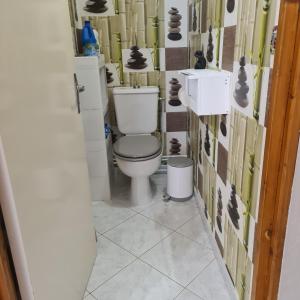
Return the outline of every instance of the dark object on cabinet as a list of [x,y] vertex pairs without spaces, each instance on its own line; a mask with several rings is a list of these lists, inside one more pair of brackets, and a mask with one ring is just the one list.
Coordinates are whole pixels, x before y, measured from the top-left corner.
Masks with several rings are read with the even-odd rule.
[[207,63],[205,58],[204,55],[203,51],[199,50],[197,51],[196,51],[194,55],[197,59],[197,61],[194,68],[197,69],[206,69],[206,67]]

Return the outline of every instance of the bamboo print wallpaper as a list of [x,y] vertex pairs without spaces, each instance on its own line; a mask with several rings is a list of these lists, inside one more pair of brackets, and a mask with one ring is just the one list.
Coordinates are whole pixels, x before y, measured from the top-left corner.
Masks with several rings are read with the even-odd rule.
[[[159,86],[161,100],[161,135],[164,142],[164,155],[186,155],[187,117],[187,111],[178,98],[178,92],[184,80],[178,75],[178,70],[189,68],[188,35],[188,0],[94,0],[90,1],[82,0],[75,0],[77,8],[77,14],[82,21],[87,18],[91,20],[92,27],[98,31],[101,53],[104,54],[107,71],[110,99],[113,86],[147,86],[151,85]],[[114,115],[112,98],[110,101],[110,114]]]
[[215,69],[222,69],[232,72],[231,103],[231,113],[227,115],[206,117],[199,117],[189,110],[189,120],[188,143],[189,154],[194,160],[195,174],[194,183],[202,204],[205,215],[237,293],[239,299],[244,300],[250,299],[251,294],[253,263],[253,253],[255,237],[255,228],[258,214],[264,147],[265,142],[268,99],[275,49],[279,8],[279,1],[259,0],[189,0],[189,41],[190,67],[193,68],[197,62],[200,50],[206,59],[208,68]]

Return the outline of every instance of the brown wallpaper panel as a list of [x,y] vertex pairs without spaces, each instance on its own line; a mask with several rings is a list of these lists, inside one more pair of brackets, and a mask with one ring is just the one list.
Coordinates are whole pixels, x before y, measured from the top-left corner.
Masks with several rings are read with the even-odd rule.
[[218,157],[217,172],[220,177],[225,185],[226,185],[227,179],[227,174],[228,156],[228,152],[220,142],[218,144]]
[[232,26],[230,27],[225,27],[224,30],[223,50],[222,63],[222,69],[232,72],[233,71],[234,53],[235,42],[236,26]]
[[183,47],[181,48],[166,48],[165,50],[166,70],[169,71],[180,70],[189,68],[189,51],[187,47]]
[[166,112],[167,128],[167,132],[178,132],[187,131],[187,112],[168,112],[167,114]]

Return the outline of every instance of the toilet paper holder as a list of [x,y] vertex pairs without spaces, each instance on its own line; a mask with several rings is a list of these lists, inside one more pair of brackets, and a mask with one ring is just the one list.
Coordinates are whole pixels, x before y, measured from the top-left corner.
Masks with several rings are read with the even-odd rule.
[[206,69],[202,70],[190,69],[178,71],[184,78],[184,84],[179,94],[179,97],[183,105],[190,107],[198,116],[228,114],[230,110],[230,95],[231,77],[231,73],[227,71],[211,70]]

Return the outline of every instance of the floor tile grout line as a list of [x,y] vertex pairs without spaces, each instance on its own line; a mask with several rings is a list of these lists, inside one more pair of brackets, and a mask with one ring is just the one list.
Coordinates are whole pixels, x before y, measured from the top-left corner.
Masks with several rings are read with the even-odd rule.
[[91,296],[92,298],[97,300],[92,294],[91,292],[90,292],[86,289],[87,296],[86,294],[83,298],[83,300],[87,299],[88,296]]
[[[160,222],[150,217],[143,214],[141,213],[143,212],[138,213],[145,217],[161,225],[166,227],[167,228],[171,230],[175,231],[179,228],[176,227],[176,229],[166,226],[168,225],[163,224]],[[190,217],[188,221],[187,222],[191,220],[193,217]]]
[[185,288],[184,288],[180,291],[179,292],[173,299],[174,300],[175,300],[184,292]]
[[[172,230],[174,230],[174,231],[193,241],[211,250],[212,250],[212,249],[199,242],[196,240],[195,240],[188,236],[178,231],[179,229],[183,227],[188,223],[194,219],[197,219],[195,218],[200,217],[201,219],[201,215],[199,212],[198,214],[192,217],[184,223],[177,228]],[[205,229],[204,227],[204,232],[207,234]],[[212,246],[210,242],[209,241],[209,245]],[[202,218],[201,221],[203,224]],[[202,225],[204,226],[204,224]]]
[[185,291],[187,291],[193,294],[194,295],[200,299],[198,300],[206,300],[204,299],[197,294],[192,291],[187,289],[188,288],[184,288],[173,300],[175,300]]
[[[210,261],[209,261],[207,265],[193,278],[185,287],[187,290],[188,288],[188,286],[201,274],[212,264],[214,260],[217,260],[214,258]],[[192,291],[194,294],[196,293]]]
[[112,240],[108,237],[104,235],[101,235],[101,236],[109,241],[120,248],[125,251],[129,254],[130,254],[136,258],[140,258],[138,256],[126,249],[122,246],[118,244],[114,241]]
[[127,218],[125,218],[127,219],[123,221],[117,225],[116,225],[111,228],[107,230],[102,233],[98,231],[97,230],[95,227],[96,232],[102,235],[106,233],[111,230],[112,230],[120,225],[124,223],[130,219],[137,215],[136,211],[135,214]]
[[150,248],[141,254],[138,258],[140,258],[148,252],[154,248],[164,240],[171,236],[175,231],[171,230],[168,234],[169,235],[167,235],[158,242],[156,243]]
[[[179,229],[187,223],[198,216],[199,215],[195,215],[191,217],[186,221],[178,227],[176,227],[176,229],[169,227],[146,215],[145,215],[142,213],[144,210],[139,212],[131,209],[135,214],[131,216],[125,220],[118,224],[102,233],[96,230],[99,234],[103,235],[108,232],[113,230],[117,227],[123,224],[124,223],[137,215],[140,215],[148,219],[153,221],[162,226],[163,226],[168,229],[174,231],[178,232],[176,231]],[[154,203],[154,204],[149,206],[150,207],[145,208],[145,210],[147,209],[154,205],[159,203]]]
[[[123,207],[131,210],[136,213],[138,213],[147,209],[156,204],[157,204],[155,201],[155,199],[153,202],[148,205],[150,206],[147,206],[140,211],[138,210],[136,210],[132,207],[127,207],[125,206]],[[156,199],[159,201],[163,201],[163,192],[162,194],[162,199]],[[121,201],[119,200],[117,200],[115,201],[121,203]],[[113,198],[115,197],[112,197],[112,201],[114,201]]]
[[[207,266],[206,264],[206,266],[191,282],[185,287],[186,291],[187,289],[188,291],[193,293],[202,299],[198,294],[188,288],[189,285],[199,276],[204,272],[206,271],[204,270],[208,270],[207,269],[215,260],[217,263],[217,259],[215,258],[211,260]],[[226,287],[226,291],[227,291],[227,287]],[[221,273],[220,270],[219,273]],[[225,282],[225,287],[226,285],[226,284]]]
[[178,230],[175,230],[173,231],[180,235],[190,240],[191,241],[192,241],[198,244],[199,245],[203,246],[204,247],[209,250],[213,251],[213,249],[203,244],[205,243],[201,243],[196,240],[192,239],[191,237],[187,236],[186,235],[182,233],[177,231]]
[[86,289],[83,297],[83,300],[87,298],[87,297],[91,295],[89,291]]
[[[142,214],[143,213],[136,212],[136,214],[130,217],[118,225],[102,233],[97,232],[97,233],[106,238],[124,250],[138,258],[142,256],[156,246],[162,241],[166,238],[170,236],[172,234],[176,232],[178,234],[188,239],[193,242],[197,243],[197,244],[202,246],[209,250],[213,250],[212,249],[193,239],[187,236],[182,233],[177,231],[179,229],[187,223],[193,219],[197,217],[198,216],[193,216],[182,225],[175,229],[169,227],[164,224],[161,223],[156,220]],[[125,223],[134,217],[138,216],[136,215],[140,215],[150,220],[171,231],[167,236],[163,238],[153,246],[144,252],[140,255],[136,255],[136,254],[124,248],[119,244],[115,242],[105,235],[107,233],[115,229],[121,225]]]
[[[174,279],[172,278],[168,275],[158,269],[146,261],[144,260],[141,257],[139,258],[138,259],[151,267],[163,275],[167,277],[171,280],[179,285],[185,289],[190,283],[199,276],[202,272],[203,271],[209,266],[207,265],[210,265],[214,259],[214,258],[198,273],[197,274],[193,279],[192,281],[191,281],[186,285],[184,285],[180,283]],[[178,296],[177,294],[176,298]],[[194,291],[193,293],[195,294]]]
[[[111,242],[134,257],[134,260],[125,266],[113,275],[104,281],[97,287],[91,292],[87,290],[88,294],[87,296],[91,295],[94,299],[95,297],[93,294],[94,292],[106,283],[111,280],[121,272],[137,261],[139,261],[147,265],[172,281],[179,285],[183,289],[175,296],[174,300],[182,293],[186,290],[194,294],[201,299],[203,299],[192,291],[190,291],[187,287],[213,262],[215,258],[212,259],[192,280],[185,286],[176,281],[153,266],[142,258],[145,254],[149,252],[159,244],[173,234],[176,233],[203,247],[207,248],[209,250],[213,250],[208,247],[194,239],[189,237],[178,231],[181,228],[186,225],[186,224],[200,215],[200,212],[192,216],[182,224],[175,229],[167,226],[148,216],[143,214],[147,210],[156,205],[163,203],[163,199],[158,199],[141,210],[136,210],[130,207],[125,206],[120,208],[129,209],[134,214],[126,219],[125,220],[109,229],[101,233],[96,230],[97,234],[102,237]],[[150,248],[141,254],[137,255],[126,249],[106,236],[105,234],[115,229],[128,221],[133,218],[139,215],[145,218],[171,231],[166,236],[161,239]],[[160,191],[162,194],[163,196],[163,191]]]
[[[91,296],[93,299],[98,300],[98,299],[94,297],[94,294],[93,296],[90,292],[88,296]],[[84,297],[84,299],[85,299],[85,298]]]
[[[184,292],[185,288],[184,288],[180,291],[179,292],[173,299],[174,300],[175,300]],[[202,300],[202,299],[201,298],[201,300]]]
[[171,228],[159,222],[158,221],[147,216],[142,214],[142,212],[139,212],[132,210],[135,214],[131,216],[117,225],[116,225],[113,227],[107,230],[102,233],[96,230],[97,233],[101,235],[103,235],[108,232],[113,230],[119,226],[126,222],[132,218],[138,215],[140,215],[160,225],[166,228],[167,229],[174,231],[176,230],[173,228]]
[[[184,237],[186,237],[186,236],[182,234],[177,232],[174,229],[174,231],[164,238],[159,242],[145,252],[140,256],[137,258],[140,260],[153,268],[162,274],[166,276],[175,282],[179,284],[185,288],[201,274],[214,260],[216,260],[215,256],[213,254],[213,257],[203,269],[185,286],[184,286],[161,271],[157,269],[152,265],[143,259],[142,256],[143,256],[150,251],[164,240],[169,237],[173,234],[176,233]],[[207,250],[211,250],[212,252],[212,249],[205,247]],[[195,241],[189,238],[188,238],[190,241],[195,242]],[[179,294],[174,298],[175,299]],[[195,294],[195,293],[191,291],[191,292]],[[200,244],[198,243],[197,243],[198,245]],[[198,294],[197,296],[199,297]]]
[[193,242],[194,242],[198,245],[205,247],[207,250],[211,250],[212,252],[212,249],[196,241],[173,229],[171,229],[149,218],[147,218],[162,226],[171,231],[165,236],[156,243],[144,252],[142,254],[138,255],[132,252],[125,248],[121,245],[111,239],[107,236],[103,234],[100,235],[116,245],[117,246],[124,250],[128,253],[136,257],[136,258],[140,258],[148,252],[149,252],[159,244],[163,241],[169,237],[173,234],[176,233],[183,237],[188,239]]
[[[98,232],[97,233],[104,237],[118,246],[129,253],[135,256],[135,257],[139,257],[143,255],[151,249],[157,245],[163,240],[175,232],[175,230],[164,225],[150,218],[139,213],[137,213],[137,214],[128,219],[115,227],[107,231],[102,234]],[[116,242],[111,239],[106,235],[105,234],[115,229],[119,226],[125,223],[131,219],[132,218],[137,216],[138,215],[139,215],[161,226],[165,229],[169,230],[170,232],[153,246],[144,252],[140,255],[137,255],[126,249],[122,246]]]
[[136,210],[133,208],[129,208],[135,212],[140,213],[148,209],[153,206],[158,204],[160,202],[158,201],[163,201],[163,196],[162,194],[162,199],[157,199],[157,203],[155,200],[150,204],[141,210]]
[[103,285],[114,278],[116,276],[122,271],[128,267],[132,264],[137,261],[142,261],[140,262],[144,263],[161,274],[169,279],[179,285],[184,289],[185,288],[184,286],[160,271],[150,264],[142,259],[141,256],[142,256],[153,248],[157,245],[163,240],[168,237],[175,232],[173,231],[168,234],[168,236],[167,236],[161,240],[152,247],[145,252],[140,256],[139,257],[133,254],[119,245],[112,241],[108,238],[106,236],[102,235],[101,236],[107,239],[113,243],[117,246],[124,250],[130,254],[132,254],[135,258],[133,261],[126,266],[125,266],[111,277],[107,279],[91,292],[89,291],[88,291],[93,297],[93,293]]
[[102,286],[106,283],[111,280],[121,272],[132,264],[138,260],[138,259],[136,256],[135,259],[127,265],[122,268],[116,273],[105,280],[91,292],[89,293],[92,294],[94,297],[93,293]]
[[[94,292],[106,283],[111,280],[115,277],[121,272],[137,261],[139,261],[147,265],[151,268],[155,270],[165,277],[167,278],[178,285],[184,289],[181,292],[186,288],[181,284],[164,273],[157,269],[153,266],[147,262],[143,260],[139,257],[135,257],[135,260],[134,260],[129,264],[126,266],[125,266],[120,270],[112,276],[107,279],[103,282],[96,288],[91,292],[89,292],[91,296],[92,295],[95,298],[93,294]],[[174,299],[179,295],[178,293]]]
[[[174,230],[170,230],[170,232],[164,237],[159,241],[152,246],[141,254],[142,255],[137,255],[126,249],[122,246],[118,244],[114,241],[112,240],[108,237],[104,235],[101,235],[113,243],[127,252],[131,254],[137,258],[139,258],[145,254],[149,251],[151,250],[161,242],[165,239],[171,235],[175,232]],[[161,225],[160,223],[159,225]]]
[[[185,287],[181,284],[164,273],[157,269],[153,266],[147,262],[142,259],[142,256],[146,254],[147,252],[151,250],[155,247],[165,239],[172,235],[175,231],[171,231],[169,234],[154,245],[142,254],[140,256],[136,256],[136,255],[130,252],[114,242],[115,241],[111,241],[110,239],[103,235],[102,236],[110,241],[127,252],[133,255],[136,259],[129,264],[125,267],[123,268],[113,276],[104,282],[100,285],[92,292],[91,293],[95,292],[95,290],[102,286],[105,283],[113,278],[120,272],[124,269],[128,267],[133,263],[138,260],[146,264],[150,267],[157,271],[164,276],[168,278],[174,282],[179,285],[184,289]],[[178,296],[177,294],[176,298]]]
[[137,213],[144,217],[160,225],[165,227],[166,228],[170,230],[174,231],[176,230],[172,228],[167,226],[166,225],[161,223],[162,222],[159,222],[156,220],[152,218],[142,214],[142,212],[139,212],[141,213]]
[[139,260],[150,267],[158,272],[162,275],[166,277],[177,284],[184,289],[185,287],[180,283],[173,279],[168,275],[159,270],[155,267],[151,265],[151,264],[146,261],[145,262],[142,258],[138,258],[138,260]]
[[[200,216],[201,217],[200,213],[197,213],[196,215],[189,220],[187,221],[179,227],[175,230],[177,230],[183,227],[184,226],[193,219],[195,219]],[[201,221],[202,223],[202,220]]]

